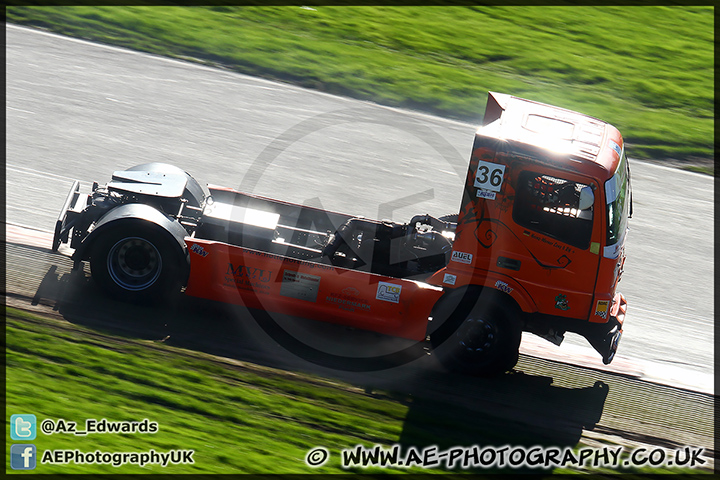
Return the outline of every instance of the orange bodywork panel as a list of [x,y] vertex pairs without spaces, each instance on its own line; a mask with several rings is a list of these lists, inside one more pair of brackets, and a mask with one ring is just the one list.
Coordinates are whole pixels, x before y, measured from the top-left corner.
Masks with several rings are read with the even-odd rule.
[[[608,321],[624,253],[620,243],[615,253],[606,250],[605,183],[618,168],[624,141],[615,127],[588,116],[500,94],[490,94],[483,127],[476,134],[461,202],[451,260],[445,269],[432,277],[430,283],[450,288],[477,285],[498,289],[512,296],[523,311],[602,323]],[[577,191],[581,186],[595,194],[591,206],[580,210],[577,206]],[[564,209],[562,197],[569,193],[570,200]]]
[[425,340],[428,319],[433,306],[443,293],[442,289],[422,282],[388,277],[314,262],[299,260],[218,242],[187,237],[186,241],[191,255],[191,271],[186,291],[187,295],[264,310],[269,312],[293,315],[419,341]]
[[[537,312],[572,318],[588,318],[596,282],[599,259],[599,247],[603,231],[603,224],[599,215],[591,222],[586,241],[579,245],[573,245],[527,226],[518,224],[513,218],[518,183],[525,180],[519,177],[527,171],[526,178],[535,178],[534,173],[565,178],[599,188],[590,177],[558,170],[508,151],[502,141],[491,139],[482,139],[496,144],[474,149],[460,212],[452,256],[445,273],[457,277],[455,287],[469,284],[489,286],[510,294],[524,312],[531,313]],[[499,190],[492,195],[479,191],[490,198],[479,197],[475,185],[477,169],[480,163],[504,168],[504,177]]]
[[447,288],[456,288],[471,285],[488,287],[503,292],[513,298],[520,308],[525,312],[536,312],[538,309],[531,296],[519,282],[510,276],[497,272],[482,270],[455,268],[453,264],[439,271],[430,277],[427,282],[433,285],[441,286]]

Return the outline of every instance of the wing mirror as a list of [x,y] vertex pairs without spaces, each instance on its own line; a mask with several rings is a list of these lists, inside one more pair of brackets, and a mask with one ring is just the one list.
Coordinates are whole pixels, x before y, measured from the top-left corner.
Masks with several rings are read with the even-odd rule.
[[592,188],[588,186],[581,187],[579,198],[578,207],[581,210],[585,210],[591,207],[594,203],[594,194]]

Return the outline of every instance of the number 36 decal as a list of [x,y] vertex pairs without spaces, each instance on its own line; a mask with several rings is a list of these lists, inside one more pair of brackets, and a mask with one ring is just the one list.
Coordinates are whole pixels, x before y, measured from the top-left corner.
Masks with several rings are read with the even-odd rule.
[[474,186],[480,188],[487,190],[498,192],[500,191],[503,180],[505,165],[491,163],[483,161],[479,161]]

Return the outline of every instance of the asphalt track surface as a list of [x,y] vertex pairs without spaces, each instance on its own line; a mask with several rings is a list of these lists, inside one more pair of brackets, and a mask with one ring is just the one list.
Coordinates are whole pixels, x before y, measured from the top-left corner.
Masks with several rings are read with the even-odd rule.
[[[30,232],[41,243],[51,230],[73,180],[79,179],[86,190],[93,181],[107,182],[112,172],[143,163],[158,161],[174,164],[193,174],[200,182],[228,186],[274,198],[369,217],[407,221],[418,212],[439,215],[457,212],[475,125],[334,96],[191,63],[177,61],[8,25],[6,31],[6,165],[8,242],[33,243],[22,239]],[[713,392],[713,321],[714,313],[713,178],[645,162],[631,162],[635,212],[630,224],[625,274],[620,287],[630,303],[623,338],[614,363],[606,368],[583,338],[569,336],[560,348],[530,335],[524,337],[523,352],[707,392]],[[8,281],[8,293],[13,293],[14,281]]]

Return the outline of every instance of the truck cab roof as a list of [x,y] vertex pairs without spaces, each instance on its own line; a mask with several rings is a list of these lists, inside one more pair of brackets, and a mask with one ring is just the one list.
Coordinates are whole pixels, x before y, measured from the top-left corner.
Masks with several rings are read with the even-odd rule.
[[[526,151],[529,146],[531,150],[544,150],[559,162],[565,162],[576,169],[586,171],[600,177],[611,177],[616,170],[622,154],[623,140],[619,132],[614,126],[593,117],[569,110],[501,93],[489,92],[487,104],[482,126],[478,130],[477,135],[496,138],[508,142],[512,149]],[[597,169],[598,165],[605,171],[603,176]]]

